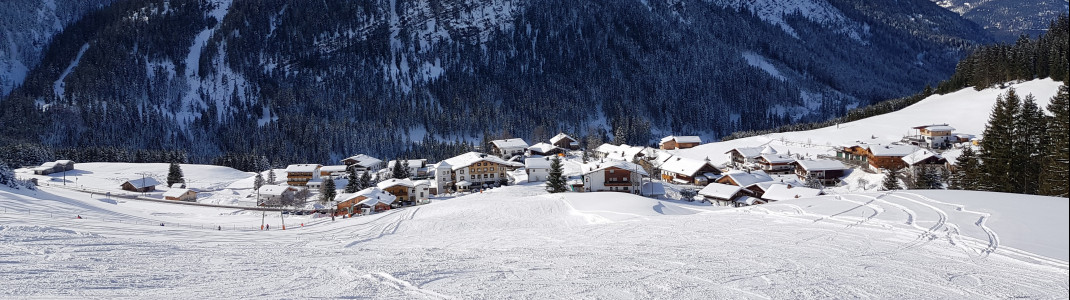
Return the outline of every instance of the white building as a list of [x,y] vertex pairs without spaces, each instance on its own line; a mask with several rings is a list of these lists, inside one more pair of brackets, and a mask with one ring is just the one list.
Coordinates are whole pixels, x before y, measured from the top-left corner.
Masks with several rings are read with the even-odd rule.
[[258,195],[257,206],[281,206],[282,203],[287,202],[295,197],[297,189],[289,186],[273,185],[263,185],[258,191]]
[[479,189],[483,187],[496,186],[501,179],[509,180],[505,173],[523,167],[522,163],[507,161],[499,157],[477,152],[469,152],[443,161],[431,167],[433,173],[434,183],[430,186],[436,194],[443,193],[450,190],[474,188]]
[[415,181],[405,178],[407,179],[391,179],[385,180],[377,184],[377,188],[387,192],[395,196],[397,200],[406,203],[428,203],[430,193],[429,190],[430,182],[426,180],[421,180]]
[[624,161],[612,160],[607,160],[604,162],[599,162],[581,165],[583,176],[584,191],[589,192],[612,191],[639,194],[641,190],[640,188],[643,183],[643,178],[649,176],[643,168],[637,164]]
[[539,158],[529,158],[525,159],[525,171],[528,178],[528,182],[546,181],[548,177],[551,164],[550,158],[546,157],[541,157]]

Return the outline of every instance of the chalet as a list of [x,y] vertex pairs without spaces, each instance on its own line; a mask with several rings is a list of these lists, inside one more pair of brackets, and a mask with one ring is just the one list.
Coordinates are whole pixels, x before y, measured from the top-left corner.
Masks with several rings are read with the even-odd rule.
[[395,196],[399,204],[410,205],[416,203],[427,203],[429,195],[429,188],[430,182],[425,180],[415,181],[408,179],[389,179],[376,184],[379,189]]
[[290,202],[295,197],[298,190],[297,188],[289,186],[273,185],[263,185],[257,191],[257,206],[280,206],[284,203]]
[[551,166],[550,158],[546,157],[539,158],[529,158],[525,159],[525,171],[528,177],[528,182],[546,181],[549,175],[549,170]]
[[833,160],[799,160],[794,163],[797,177],[804,182],[808,179],[813,179],[818,181],[825,185],[830,185],[838,183],[841,177],[845,176],[847,168],[841,162]]
[[733,171],[731,172],[725,173],[715,181],[716,183],[739,186],[744,188],[762,182],[771,182],[774,180],[768,175],[761,171],[748,172],[738,171]]
[[538,143],[527,148],[528,156],[550,156],[565,153],[565,148],[561,148],[552,144],[546,143]]
[[431,186],[432,193],[437,194],[463,187],[467,189],[471,187],[481,188],[485,186],[496,186],[500,180],[508,180],[506,174],[508,172],[524,166],[520,163],[507,161],[499,157],[477,152],[470,152],[447,159],[433,166],[433,174],[434,182]]
[[491,141],[491,153],[502,158],[507,158],[519,155],[522,155],[529,146],[527,142],[519,138],[512,138],[514,139],[495,140]]
[[959,138],[951,133],[956,129],[946,124],[935,124],[931,125],[925,125],[913,127],[918,133],[904,137],[903,141],[913,145],[931,149],[945,149],[958,142]]
[[132,179],[128,180],[121,184],[121,188],[124,190],[143,193],[147,192],[151,192],[155,191],[155,186],[161,184],[154,179],[150,177],[141,177],[143,178]]
[[339,178],[344,177],[348,175],[348,170],[349,166],[345,165],[332,165],[330,166],[325,166],[321,167],[319,171],[320,173],[320,177],[324,177]]
[[339,194],[335,199],[340,202],[336,206],[336,215],[370,214],[370,213],[388,210],[392,208],[397,198],[393,195],[376,187],[372,187],[353,193],[349,193]]
[[589,192],[612,191],[639,194],[643,178],[649,176],[643,168],[637,164],[624,161],[610,160],[582,165],[584,191]]
[[656,165],[660,172],[661,179],[668,182],[673,182],[679,184],[684,184],[705,185],[714,180],[720,178],[721,171],[708,161],[691,159],[673,155],[665,155],[659,155]]
[[869,145],[866,151],[866,158],[871,168],[878,169],[899,168],[903,168],[907,166],[902,158],[913,153],[918,150],[918,147],[911,145],[904,145],[892,144],[890,145]]
[[774,184],[760,198],[770,201],[781,201],[793,199],[815,197],[823,194],[822,190],[810,188],[795,186],[788,184]]
[[293,164],[295,165],[290,165],[286,168],[287,178],[287,184],[291,186],[306,186],[311,181],[320,181],[320,169],[322,166],[318,164]]
[[556,147],[564,149],[572,150],[576,150],[580,148],[579,142],[575,139],[569,136],[564,133],[560,133],[550,139],[550,144]]
[[854,160],[866,162],[868,159],[868,144],[858,141],[852,143],[844,144],[840,145],[840,151],[837,151],[837,158],[848,160]]
[[776,181],[763,181],[765,182],[760,182],[749,185],[743,188],[751,192],[753,196],[759,198],[763,198],[762,196],[773,186],[778,185],[782,185],[783,183]]
[[763,147],[738,147],[740,148],[735,148],[725,153],[728,159],[728,165],[738,169],[742,169],[749,164],[757,163],[757,158],[762,155]]
[[376,171],[382,167],[382,161],[376,158],[363,154],[358,154],[342,160],[341,161],[344,165],[349,166],[353,168],[357,171]]
[[793,162],[796,160],[788,155],[781,155],[776,150],[769,146],[766,146],[761,152],[761,154],[753,160],[756,164],[757,168],[767,173],[776,174],[789,174],[793,172]]
[[743,206],[766,203],[763,200],[753,197],[749,191],[739,186],[716,183],[711,183],[697,193],[710,202],[718,205],[731,206]]
[[692,148],[701,144],[701,138],[697,136],[668,136],[660,139],[660,149],[666,150],[685,149]]
[[181,188],[171,188],[163,194],[164,199],[166,200],[183,201],[196,202],[197,194],[195,191],[189,189]]
[[903,162],[905,163],[907,167],[930,166],[937,166],[946,165],[948,161],[940,155],[933,152],[927,149],[919,149],[916,151],[908,155],[902,157]]

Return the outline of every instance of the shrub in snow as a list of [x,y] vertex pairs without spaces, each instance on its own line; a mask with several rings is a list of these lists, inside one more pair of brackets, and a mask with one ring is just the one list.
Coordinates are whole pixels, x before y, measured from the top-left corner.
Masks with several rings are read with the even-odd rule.
[[12,169],[7,166],[6,164],[0,163],[0,185],[5,185],[14,189],[20,189],[24,187],[33,191],[35,188],[34,184],[28,181],[24,180],[19,180],[15,175]]

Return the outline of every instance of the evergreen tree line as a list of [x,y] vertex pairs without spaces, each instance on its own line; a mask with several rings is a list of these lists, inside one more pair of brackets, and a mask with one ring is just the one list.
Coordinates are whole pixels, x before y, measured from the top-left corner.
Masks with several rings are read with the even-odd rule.
[[951,178],[950,188],[1067,197],[1068,169],[1070,165],[1070,113],[1070,96],[1065,82],[1047,107],[1051,115],[1045,115],[1032,95],[1021,97],[1013,90],[999,96],[990,116],[979,151],[975,152],[968,146],[956,161],[956,169]]

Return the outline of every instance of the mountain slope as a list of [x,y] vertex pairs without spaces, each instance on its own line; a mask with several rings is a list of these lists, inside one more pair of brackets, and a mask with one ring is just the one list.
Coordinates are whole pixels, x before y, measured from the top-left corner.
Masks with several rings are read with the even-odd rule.
[[957,13],[974,22],[981,25],[991,32],[998,39],[1005,42],[1014,42],[1022,33],[1035,37],[1048,29],[1049,22],[1062,14],[1066,14],[1070,8],[1070,1],[1064,0],[932,0],[939,5]]
[[[736,130],[767,128],[795,121],[824,119],[848,108],[918,91],[926,84],[947,78],[964,49],[989,40],[984,30],[925,0],[867,3],[859,0],[742,1],[614,1],[605,4],[561,0],[494,1],[124,1],[89,16],[77,28],[58,37],[49,48],[44,63],[29,75],[26,85],[4,101],[18,107],[0,120],[18,126],[6,129],[9,137],[52,145],[187,149],[196,162],[225,152],[270,152],[285,160],[326,162],[360,151],[389,157],[414,147],[424,147],[433,140],[477,141],[482,136],[504,135],[541,139],[558,130],[575,134],[612,136],[622,142],[647,144],[655,135],[679,131],[717,137]],[[32,116],[35,107],[46,107],[71,118]],[[427,140],[425,146],[414,146],[406,142]]]

